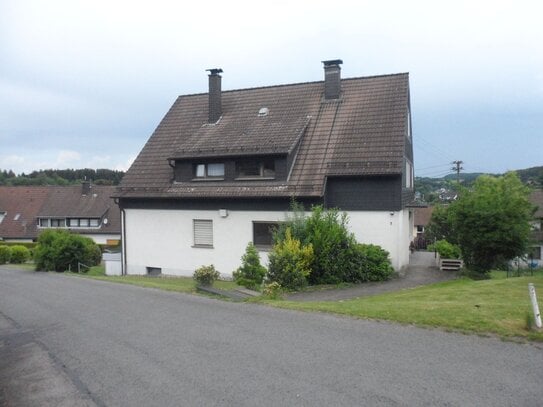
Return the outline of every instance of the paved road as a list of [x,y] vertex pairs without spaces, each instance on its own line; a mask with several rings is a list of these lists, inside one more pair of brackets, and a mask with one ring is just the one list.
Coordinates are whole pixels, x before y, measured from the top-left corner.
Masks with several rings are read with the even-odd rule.
[[420,252],[414,252],[410,257],[410,264],[405,271],[399,277],[383,282],[374,282],[358,284],[352,287],[337,289],[336,288],[313,291],[302,291],[289,294],[286,299],[296,301],[336,301],[375,295],[410,288],[446,281],[457,278],[457,272],[442,271],[437,267],[433,252]]
[[[0,325],[0,343],[9,349],[17,344],[10,342],[13,335],[30,336],[53,361],[59,373],[70,380],[85,402],[109,406],[419,406],[541,406],[543,398],[543,351],[539,347],[399,325],[275,309],[254,304],[232,303],[201,297],[46,273],[23,272],[0,270],[0,311],[11,326]],[[3,382],[4,404],[17,405],[17,398]],[[30,385],[25,389],[30,393],[34,390]],[[20,366],[10,366],[16,373]]]

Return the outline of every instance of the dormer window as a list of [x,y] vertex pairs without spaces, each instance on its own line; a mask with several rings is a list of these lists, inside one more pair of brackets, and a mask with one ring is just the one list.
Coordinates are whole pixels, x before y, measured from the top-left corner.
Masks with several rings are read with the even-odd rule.
[[224,163],[200,163],[195,165],[194,166],[194,179],[224,179],[225,169]]
[[236,177],[239,179],[263,179],[261,178],[271,179],[275,178],[275,163],[273,159],[264,159],[262,160],[245,160],[236,162]]

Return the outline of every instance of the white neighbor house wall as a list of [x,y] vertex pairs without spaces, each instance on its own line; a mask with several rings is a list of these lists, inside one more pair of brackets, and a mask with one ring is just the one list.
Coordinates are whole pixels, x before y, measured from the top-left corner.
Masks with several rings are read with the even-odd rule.
[[[147,274],[147,267],[160,268],[163,274],[170,275],[192,276],[194,270],[202,265],[213,264],[222,275],[231,276],[232,272],[240,266],[242,256],[248,242],[253,241],[253,221],[284,221],[287,213],[276,211],[228,211],[228,216],[223,218],[219,214],[219,210],[169,210],[125,209],[125,222],[126,274],[141,275]],[[393,266],[397,271],[409,263],[409,245],[413,219],[408,210],[394,212],[354,211],[348,212],[350,228],[359,242],[377,244],[389,251]],[[193,219],[213,220],[213,248],[193,247]],[[260,251],[262,263],[267,264],[267,251]]]
[[88,237],[92,239],[93,239],[96,244],[106,245],[108,240],[120,240],[121,238],[120,234],[98,234],[86,233],[84,234],[79,234],[82,236]]

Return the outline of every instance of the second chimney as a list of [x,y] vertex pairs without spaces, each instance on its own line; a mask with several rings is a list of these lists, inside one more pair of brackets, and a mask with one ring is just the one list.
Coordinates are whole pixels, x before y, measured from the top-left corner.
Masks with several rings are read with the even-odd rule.
[[325,81],[325,99],[338,99],[340,95],[341,89],[341,69],[340,65],[344,62],[339,59],[333,60],[322,61],[324,65]]
[[84,181],[82,181],[82,185],[81,194],[85,196],[90,194],[91,186],[91,182],[86,180],[86,176]]
[[216,123],[220,118],[222,114],[221,93],[221,77],[220,75],[223,71],[219,67],[214,69],[206,69],[210,72],[209,77],[209,108],[208,123]]

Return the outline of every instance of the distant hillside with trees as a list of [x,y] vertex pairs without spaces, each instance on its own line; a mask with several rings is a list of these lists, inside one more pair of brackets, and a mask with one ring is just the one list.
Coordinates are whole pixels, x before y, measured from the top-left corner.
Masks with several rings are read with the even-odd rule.
[[15,174],[12,170],[0,170],[0,185],[9,186],[25,186],[64,185],[69,185],[78,184],[84,180],[88,180],[97,185],[118,185],[124,175],[123,171],[112,170],[108,169],[73,169],[55,170],[51,169],[34,171],[28,174],[23,173],[19,174]]
[[[457,174],[450,174],[441,178],[419,177],[415,177],[415,190],[420,196],[420,200],[430,203],[439,202],[443,191],[456,191],[458,186],[457,181]],[[543,166],[539,166],[515,171],[523,184],[531,188],[543,188]],[[471,187],[479,176],[484,175],[499,176],[504,174],[472,173],[459,173],[460,184],[465,187]]]

